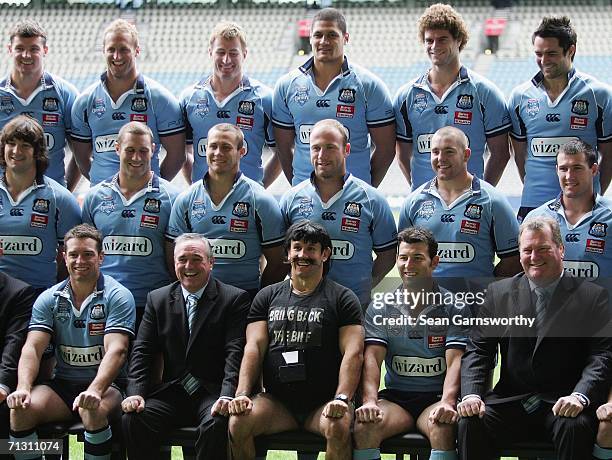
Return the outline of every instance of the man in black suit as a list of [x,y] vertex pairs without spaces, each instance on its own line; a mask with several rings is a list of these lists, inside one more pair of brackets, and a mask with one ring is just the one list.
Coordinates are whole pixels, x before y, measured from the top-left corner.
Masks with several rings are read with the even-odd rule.
[[[595,410],[607,397],[612,367],[612,340],[607,332],[600,330],[609,320],[607,292],[600,287],[581,279],[568,277],[563,271],[564,248],[557,221],[548,217],[534,217],[525,221],[519,229],[519,248],[523,273],[490,285],[480,313],[481,318],[517,318],[521,315],[535,319],[532,327],[512,326],[476,327],[462,361],[461,384],[463,398],[457,408],[462,418],[459,424],[459,458],[472,460],[491,459],[499,446],[511,440],[529,440],[544,437],[552,438],[559,460],[590,459],[597,426]],[[500,345],[501,367],[500,380],[492,390],[487,391],[486,382]]]
[[9,427],[9,410],[5,400],[10,393],[15,390],[17,382],[17,366],[22,348],[27,334],[27,330],[31,314],[32,306],[36,298],[34,289],[22,281],[0,272],[0,353],[1,357],[0,366],[0,439],[8,439]]
[[[250,305],[248,293],[239,289],[222,283],[210,276],[214,262],[209,241],[200,234],[187,233],[177,237],[174,252],[174,263],[178,281],[149,293],[143,318],[134,347],[130,365],[127,391],[128,397],[121,403],[124,411],[123,425],[130,460],[159,458],[159,442],[172,427],[197,424],[199,429],[196,447],[196,458],[226,459],[228,405],[235,393],[245,339],[246,319]],[[161,383],[155,383],[150,371],[154,357],[159,353],[163,354],[164,367]]]

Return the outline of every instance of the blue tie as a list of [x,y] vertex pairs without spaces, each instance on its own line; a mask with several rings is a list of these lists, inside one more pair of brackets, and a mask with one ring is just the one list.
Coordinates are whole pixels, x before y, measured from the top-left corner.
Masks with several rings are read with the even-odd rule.
[[191,294],[187,296],[187,300],[186,305],[189,330],[191,334],[193,324],[196,316],[197,310],[198,298],[195,294]]
[[547,312],[548,294],[547,290],[542,288],[538,287],[534,289],[536,296],[536,304],[535,308],[536,318],[536,325],[538,332],[541,331],[544,326]]

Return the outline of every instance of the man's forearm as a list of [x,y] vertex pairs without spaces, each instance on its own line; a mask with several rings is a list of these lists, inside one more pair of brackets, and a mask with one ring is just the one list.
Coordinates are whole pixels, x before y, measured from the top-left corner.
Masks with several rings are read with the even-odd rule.
[[336,394],[345,394],[352,398],[355,393],[360,380],[362,366],[363,364],[363,354],[356,352],[350,354],[346,352],[343,357],[339,373],[339,383],[337,389]]
[[26,344],[22,350],[22,352],[18,367],[18,376],[17,389],[30,391],[38,374],[42,355],[40,357],[34,348]]
[[240,368],[238,385],[236,391],[236,396],[245,395],[250,395],[253,391],[254,383],[258,378],[260,374],[260,367],[261,359],[258,350],[249,347],[245,347],[243,359]]
[[107,351],[100,364],[96,376],[88,388],[97,392],[102,395],[116,378],[127,357],[127,349],[120,347]]
[[375,357],[366,353],[364,357],[363,372],[362,383],[363,403],[375,403],[378,399],[378,392],[380,385],[380,380],[381,374],[380,367]]

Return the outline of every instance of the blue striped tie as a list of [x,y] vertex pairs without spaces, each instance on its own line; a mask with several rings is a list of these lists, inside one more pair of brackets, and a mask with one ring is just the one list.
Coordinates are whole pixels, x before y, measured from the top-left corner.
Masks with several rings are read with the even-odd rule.
[[534,291],[536,295],[536,304],[535,308],[536,318],[536,326],[538,331],[538,335],[544,326],[546,317],[547,310],[548,296],[548,291],[542,288],[536,287]]
[[198,298],[195,294],[191,294],[187,296],[187,300],[186,305],[188,321],[189,331],[191,334],[193,324],[194,322],[197,311]]

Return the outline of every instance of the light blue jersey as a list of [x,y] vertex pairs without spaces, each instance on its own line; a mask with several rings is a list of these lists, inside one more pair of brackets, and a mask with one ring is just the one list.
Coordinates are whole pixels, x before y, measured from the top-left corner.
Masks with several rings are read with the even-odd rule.
[[60,78],[45,72],[42,77],[40,86],[37,87],[27,100],[20,98],[11,84],[10,76],[0,82],[0,130],[10,121],[20,114],[26,114],[36,119],[41,125],[45,133],[45,139],[48,149],[49,165],[44,174],[65,186],[65,168],[64,161],[66,144],[71,132],[71,110],[78,93],[76,88],[71,84]]
[[180,98],[180,103],[184,115],[187,132],[187,143],[193,143],[194,161],[191,178],[193,182],[201,179],[207,171],[206,150],[208,131],[215,125],[228,122],[237,126],[242,130],[245,140],[246,154],[241,158],[240,165],[242,172],[248,177],[260,183],[263,181],[262,152],[264,144],[271,147],[275,146],[271,120],[272,108],[272,92],[270,88],[255,80],[244,77],[239,87],[221,102],[216,101],[210,82],[212,77],[208,76],[184,90]]
[[193,232],[199,233],[211,240],[215,261],[213,271],[214,277],[225,283],[233,285],[245,290],[258,289],[260,285],[259,259],[263,248],[277,246],[283,242],[285,228],[278,203],[261,185],[238,172],[233,188],[217,206],[212,202],[207,188],[208,172],[204,177],[178,196],[173,206],[166,237],[173,240],[182,233]]
[[109,181],[105,181],[90,189],[85,198],[83,205],[83,222],[93,224],[103,234],[103,248],[105,256],[102,268],[103,273],[111,276],[131,291],[139,308],[144,308],[148,292],[170,283],[171,279],[167,268],[164,249],[166,231],[172,206],[178,192],[166,181],[154,175],[147,185],[128,200],[120,193],[118,174]]
[[[44,291],[38,298],[33,307],[29,330],[45,332],[51,334],[54,347],[56,360],[55,377],[61,379],[84,383],[93,381],[97,374],[98,368],[104,355],[104,335],[111,333],[122,333],[134,339],[135,317],[135,307],[133,297],[129,290],[109,276],[100,275],[97,282],[96,289],[82,304],[79,311],[74,307],[72,291],[68,279]],[[121,374],[125,375],[125,366]]]
[[392,104],[385,84],[376,76],[362,67],[349,63],[345,57],[341,73],[331,81],[325,91],[321,91],[314,82],[313,68],[314,58],[311,58],[299,68],[282,77],[275,87],[273,101],[273,122],[276,127],[295,130],[295,144],[293,160],[293,186],[309,178],[313,169],[310,160],[309,139],[311,130],[316,122],[325,119],[335,119],[343,124],[348,130],[351,153],[347,159],[347,172],[371,184],[370,161],[371,143],[368,129],[380,127],[395,123]]
[[612,239],[608,233],[608,226],[612,230],[612,200],[596,195],[593,210],[587,213],[574,225],[567,222],[560,194],[559,196],[530,212],[527,217],[545,215],[556,219],[560,226],[565,252],[563,263],[566,272],[572,276],[581,277],[602,281],[608,287],[612,287]]
[[430,164],[431,138],[438,129],[447,126],[453,126],[463,131],[468,138],[471,154],[468,164],[468,171],[479,178],[483,178],[485,146],[488,138],[510,132],[511,125],[502,93],[493,83],[465,67],[460,67],[459,76],[440,99],[429,86],[427,73],[401,87],[394,100],[398,141],[412,143],[411,175],[412,191],[435,176]]
[[[508,103],[508,108],[512,122],[511,137],[527,143],[526,150],[525,177],[521,203],[521,207],[537,207],[550,200],[555,198],[560,191],[556,169],[556,155],[560,147],[571,140],[581,139],[596,148],[599,143],[612,141],[612,89],[589,76],[572,69],[568,75],[569,81],[567,86],[554,102],[550,100],[543,84],[543,76],[541,71],[531,80],[520,85],[513,90]],[[599,191],[599,174],[594,180],[595,190]]]
[[184,132],[184,125],[178,101],[168,90],[155,81],[143,76],[139,75],[133,89],[123,94],[115,103],[106,90],[106,73],[102,73],[99,81],[88,88],[76,99],[72,111],[72,135],[77,141],[93,143],[93,158],[90,171],[90,180],[93,185],[110,178],[119,171],[119,158],[115,149],[115,143],[120,127],[131,121],[139,121],[147,124],[153,133],[153,141],[156,146],[150,168],[159,176],[159,160],[158,155],[161,144],[160,138]]
[[[440,287],[429,293],[422,292],[418,294],[431,296],[435,303],[425,307],[418,316],[411,315],[411,305],[399,303],[388,304],[372,302],[367,309],[365,324],[365,345],[378,345],[386,347],[385,364],[386,371],[385,380],[386,389],[407,392],[442,392],[447,366],[444,352],[449,349],[465,350],[468,339],[468,331],[466,327],[454,324],[459,320],[470,317],[470,308],[458,308],[454,303],[453,294]],[[403,295],[401,285],[395,293]],[[430,321],[434,324],[427,324],[426,320]]]
[[318,223],[325,227],[331,237],[333,246],[331,267],[328,276],[333,280],[352,290],[358,297],[362,305],[369,303],[372,280],[372,251],[385,251],[396,246],[397,231],[392,212],[385,198],[373,187],[349,174],[345,177],[343,188],[326,203],[322,201],[311,179],[303,182],[285,193],[281,199],[281,208],[287,226],[299,221],[307,219]]
[[400,212],[399,223],[399,230],[412,226],[419,226],[427,228],[433,233],[438,243],[438,252],[440,262],[434,273],[436,277],[454,277],[461,278],[493,276],[495,253],[501,258],[518,255],[518,224],[508,200],[490,184],[474,177],[472,183],[471,189],[456,199],[451,205],[447,206],[438,193],[435,179],[424,184],[408,196]]
[[0,270],[37,288],[48,288],[56,282],[57,270],[56,261],[58,245],[63,244],[63,238],[66,232],[81,222],[81,214],[79,206],[73,195],[65,188],[56,182],[44,176],[39,176],[33,185],[22,193],[16,201],[11,197],[4,179],[0,176],[0,248],[4,252],[0,259]]

